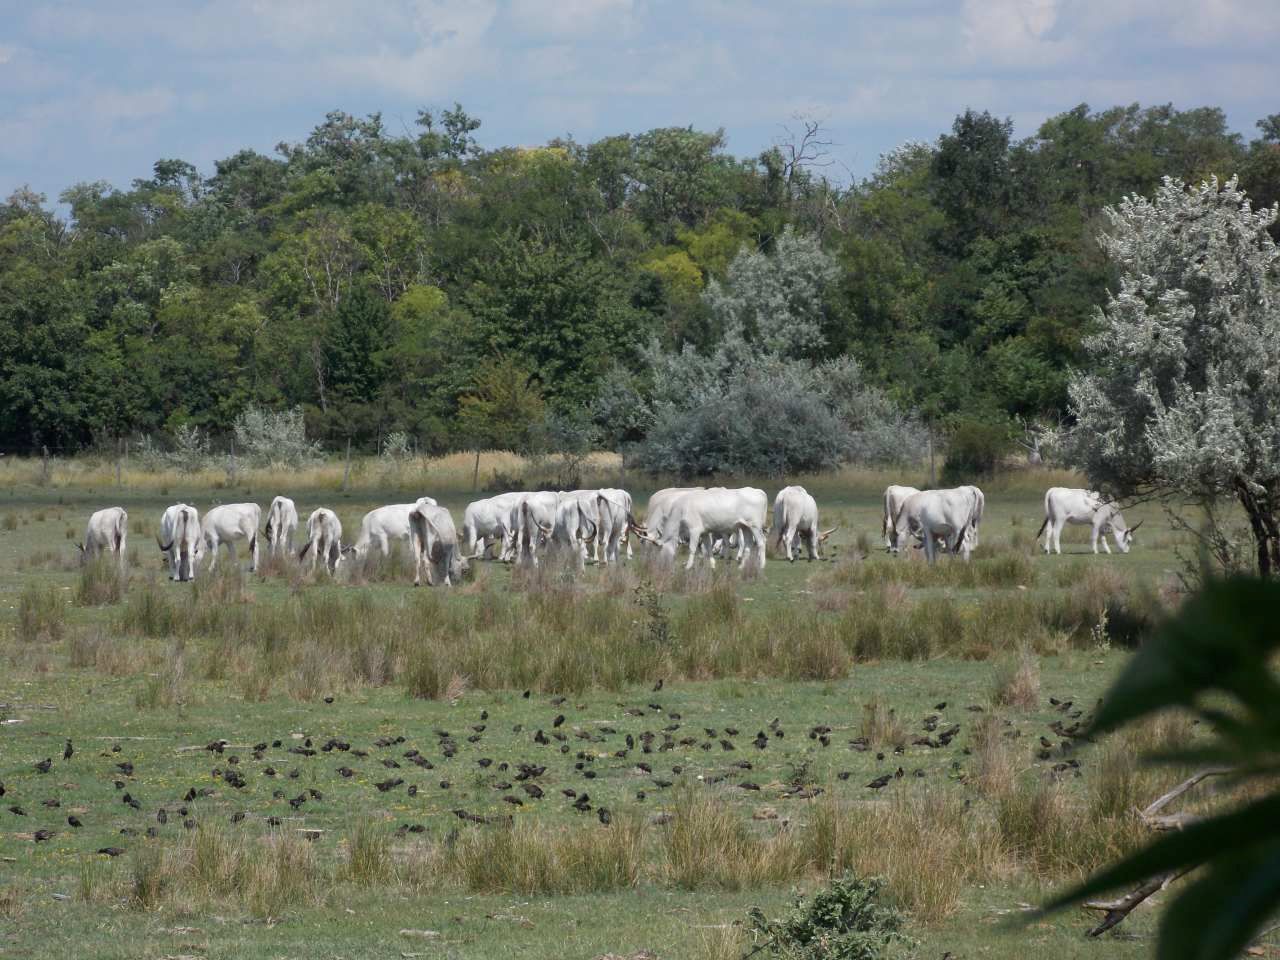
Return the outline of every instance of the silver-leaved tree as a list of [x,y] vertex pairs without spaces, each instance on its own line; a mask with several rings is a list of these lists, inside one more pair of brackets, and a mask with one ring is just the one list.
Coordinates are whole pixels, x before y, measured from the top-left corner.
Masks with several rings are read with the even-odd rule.
[[1119,288],[1099,312],[1100,331],[1085,342],[1091,363],[1069,383],[1071,406],[1077,422],[1070,443],[1091,481],[1118,496],[1169,493],[1210,504],[1225,497],[1236,498],[1247,515],[1261,575],[1280,575],[1280,254],[1267,230],[1277,219],[1277,209],[1254,210],[1234,178],[1222,185],[1215,178],[1192,188],[1167,177],[1152,199],[1133,197],[1105,210],[1109,225],[1100,239],[1105,252],[1120,269]]

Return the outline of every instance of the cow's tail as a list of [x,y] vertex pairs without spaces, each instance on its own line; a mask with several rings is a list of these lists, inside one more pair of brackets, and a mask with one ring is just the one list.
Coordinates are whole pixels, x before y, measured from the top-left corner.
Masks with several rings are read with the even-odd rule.
[[299,561],[303,560],[312,547],[313,541],[308,539],[307,543],[303,546],[298,555]]
[[1037,532],[1034,538],[1038,541],[1048,525],[1050,521],[1050,517],[1046,514],[1045,518]]
[[126,513],[122,509],[113,532],[114,536],[114,550],[118,553],[121,549],[126,535],[128,518]]

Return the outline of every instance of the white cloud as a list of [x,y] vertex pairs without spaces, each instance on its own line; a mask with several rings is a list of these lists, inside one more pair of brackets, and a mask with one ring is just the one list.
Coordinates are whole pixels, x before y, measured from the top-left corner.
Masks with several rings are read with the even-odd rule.
[[576,36],[611,27],[622,28],[626,26],[633,8],[632,0],[510,0],[510,17],[516,29],[535,35]]

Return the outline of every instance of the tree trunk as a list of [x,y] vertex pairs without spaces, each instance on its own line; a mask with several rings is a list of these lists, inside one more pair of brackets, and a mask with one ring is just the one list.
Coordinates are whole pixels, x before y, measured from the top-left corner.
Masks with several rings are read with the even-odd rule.
[[1237,496],[1248,518],[1257,551],[1258,573],[1264,578],[1280,575],[1280,494],[1275,483],[1262,485],[1260,494],[1244,477],[1236,477],[1234,484]]

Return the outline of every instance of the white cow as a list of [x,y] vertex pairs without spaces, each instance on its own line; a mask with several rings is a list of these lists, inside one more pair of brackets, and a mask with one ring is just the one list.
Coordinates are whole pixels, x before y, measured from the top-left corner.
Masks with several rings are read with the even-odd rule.
[[673,487],[660,489],[650,496],[646,508],[644,527],[652,536],[647,542],[653,543],[661,540],[669,519],[677,502],[687,493],[704,490],[704,487]]
[[260,523],[260,507],[254,503],[238,503],[217,506],[206,512],[201,522],[202,535],[210,557],[208,570],[213,571],[216,566],[219,544],[225,544],[233,563],[236,562],[236,541],[247,540],[250,553],[250,571],[255,571],[259,560],[258,531]]
[[422,569],[426,567],[427,585],[434,586],[438,577],[442,580],[445,587],[461,580],[467,560],[460,555],[455,525],[447,509],[420,501],[409,514],[409,521],[413,529],[413,538],[418,545],[415,560],[414,586],[419,586]]
[[922,539],[928,562],[935,563],[939,540],[948,552],[961,554],[967,563],[972,549],[972,529],[978,504],[971,488],[956,488],[918,492],[911,496],[902,504],[895,521],[895,536],[899,546],[909,542],[907,538],[914,535]]
[[322,558],[331,575],[335,573],[341,560],[342,554],[341,540],[342,528],[340,520],[332,510],[322,507],[316,509],[309,517],[307,523],[307,542],[299,553],[298,558],[301,563],[310,552],[311,558],[311,570],[314,571],[318,559]]
[[113,553],[120,564],[124,564],[127,541],[127,528],[128,516],[125,508],[116,506],[94,512],[90,517],[86,527],[83,543],[76,545],[82,554],[82,560],[87,561],[102,553]]
[[553,533],[559,496],[555,491],[542,491],[525,494],[513,513],[513,525],[517,531],[516,559],[536,565],[538,551],[545,549]]
[[[718,487],[702,490],[690,491],[677,499],[657,540],[660,544],[664,559],[674,561],[680,542],[689,543],[689,556],[685,569],[692,568],[704,538],[727,538],[736,533],[740,534],[742,547],[738,563],[743,567],[753,555],[763,570],[766,562],[767,546],[762,518],[767,508],[767,498],[763,491],[756,488],[731,489]],[[714,567],[715,557],[708,551],[708,562]]]
[[795,561],[795,542],[798,538],[806,546],[809,560],[820,559],[819,545],[827,540],[836,528],[820,533],[817,504],[813,497],[801,486],[793,485],[779,491],[774,500],[774,525],[777,535],[777,548],[783,551],[788,561]]
[[1045,519],[1037,534],[1045,533],[1044,551],[1061,553],[1060,539],[1063,528],[1068,524],[1089,524],[1091,528],[1091,544],[1094,554],[1098,553],[1098,544],[1100,537],[1104,551],[1111,553],[1105,534],[1111,532],[1118,548],[1125,554],[1130,550],[1134,533],[1142,521],[1128,529],[1120,510],[1112,503],[1105,501],[1099,493],[1082,489],[1054,487],[1046,491],[1044,502]]
[[985,495],[981,489],[973,485],[968,485],[956,489],[968,491],[973,498],[974,508],[970,528],[968,532],[970,539],[970,549],[976,548],[978,544],[978,531],[985,509]]
[[604,546],[604,563],[617,563],[619,559],[619,547],[626,543],[628,558],[631,555],[628,534],[636,525],[633,513],[633,503],[631,495],[625,490],[614,488],[605,488],[597,491],[597,511],[599,519],[598,541]]
[[510,560],[516,547],[517,530],[513,525],[513,517],[520,504],[527,494],[520,492],[511,492],[472,502],[464,510],[462,533],[466,557],[480,558],[495,544],[499,546],[499,560]]
[[408,541],[412,552],[416,553],[418,548],[409,519],[410,513],[420,505],[437,506],[436,500],[424,496],[413,503],[407,503],[388,505],[369,511],[362,519],[360,532],[356,541],[352,546],[343,549],[343,553],[352,553],[361,561],[368,555],[371,547],[375,547],[384,557],[390,555],[390,543],[394,540]]
[[203,551],[203,543],[198,512],[194,507],[181,503],[169,506],[162,515],[157,541],[162,553],[166,556],[170,571],[169,579],[180,582],[194,580],[197,566]]
[[294,535],[299,523],[299,518],[294,501],[288,497],[278,496],[273,499],[268,511],[265,531],[265,537],[272,555],[279,553],[292,553]]
[[598,562],[600,518],[596,491],[579,491],[559,493],[551,539],[552,544],[573,551],[579,569],[584,568],[588,553],[588,543],[594,547]]
[[886,547],[891,553],[898,553],[899,546],[896,536],[896,519],[903,504],[911,496],[922,491],[914,487],[901,485],[890,485],[885,489],[883,497],[884,508],[883,529]]

